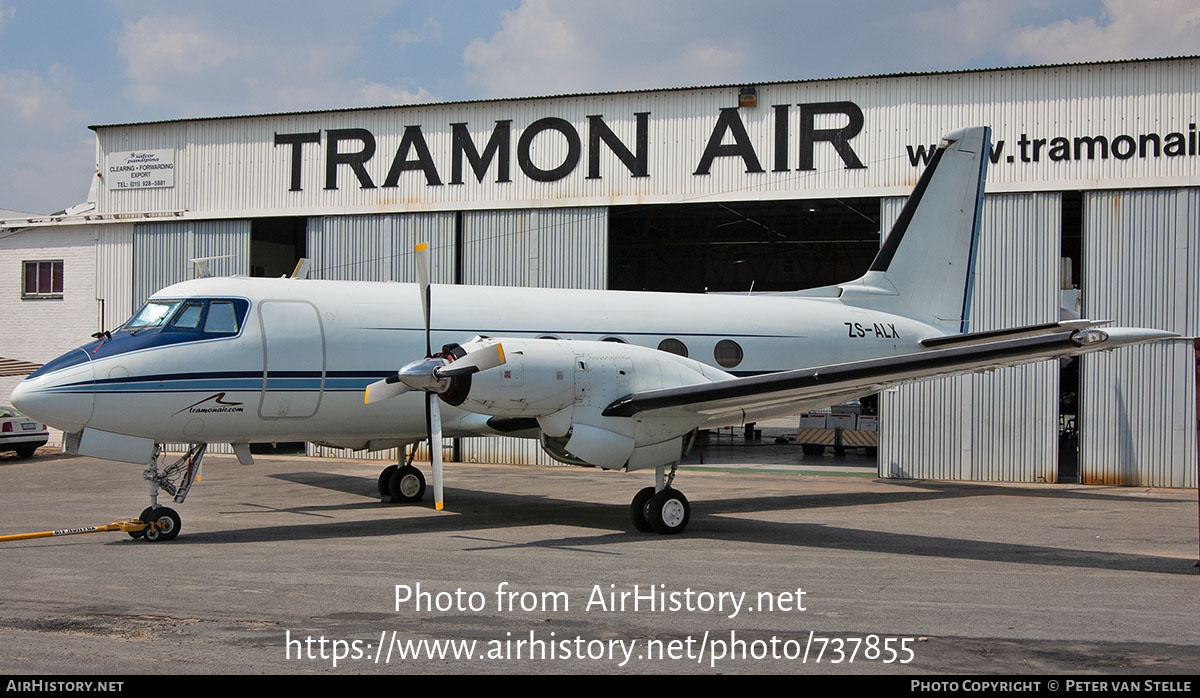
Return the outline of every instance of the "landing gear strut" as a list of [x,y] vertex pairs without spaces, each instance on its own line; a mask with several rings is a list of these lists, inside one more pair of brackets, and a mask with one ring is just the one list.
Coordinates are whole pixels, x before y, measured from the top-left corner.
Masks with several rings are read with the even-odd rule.
[[420,470],[411,464],[418,449],[414,443],[404,464],[390,465],[381,472],[378,481],[378,489],[382,503],[410,503],[420,501],[425,493],[426,485],[424,477]]
[[643,488],[634,497],[631,504],[631,517],[635,529],[642,532],[655,532],[665,535],[680,533],[685,529],[690,518],[690,505],[686,497],[680,492],[671,487],[679,462],[675,462],[664,479],[664,466],[657,466],[656,471],[656,486]]
[[142,538],[149,542],[165,542],[177,538],[181,528],[181,518],[173,509],[158,505],[158,493],[160,489],[173,496],[175,503],[183,503],[193,483],[198,480],[203,458],[208,444],[193,444],[187,453],[173,463],[160,470],[158,466],[160,448],[157,444],[149,466],[142,475],[150,484],[150,505],[139,516],[139,520],[148,525],[144,531],[128,533],[133,539]]

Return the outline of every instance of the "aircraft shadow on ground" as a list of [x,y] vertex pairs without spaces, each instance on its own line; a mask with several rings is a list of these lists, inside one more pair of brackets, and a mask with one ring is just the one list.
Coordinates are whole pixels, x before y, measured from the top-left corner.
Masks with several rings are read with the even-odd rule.
[[[446,488],[447,511],[435,512],[428,501],[413,505],[380,505],[374,479],[315,471],[270,475],[281,480],[370,497],[370,501],[273,509],[246,503],[241,510],[223,512],[253,519],[254,513],[268,511],[320,517],[321,522],[239,528],[230,530],[188,532],[172,544],[207,544],[393,536],[429,533],[461,533],[456,538],[480,543],[463,549],[553,548],[619,555],[623,544],[643,545],[646,541],[701,539],[909,556],[1125,571],[1195,574],[1192,560],[1176,557],[1085,550],[1045,545],[968,539],[959,537],[861,529],[813,522],[778,522],[745,517],[746,513],[795,511],[984,496],[1032,496],[1058,499],[1129,500],[1124,496],[1078,490],[1045,491],[1028,488],[966,483],[912,482],[911,491],[750,497],[704,500],[693,504],[689,529],[676,538],[634,532],[626,505],[564,500],[541,495],[519,495]],[[528,528],[548,525],[598,529],[595,533],[517,542],[496,539],[495,529]],[[389,515],[364,521],[337,520],[336,513],[379,509]]]

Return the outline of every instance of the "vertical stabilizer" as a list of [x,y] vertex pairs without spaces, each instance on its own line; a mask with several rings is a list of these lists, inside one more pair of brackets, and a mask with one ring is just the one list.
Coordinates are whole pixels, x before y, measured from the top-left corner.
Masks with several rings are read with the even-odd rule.
[[930,161],[866,275],[855,281],[841,285],[843,303],[871,307],[911,317],[955,333],[969,331],[967,313],[969,307],[986,169],[990,144],[990,128],[974,127],[953,132],[945,136]]

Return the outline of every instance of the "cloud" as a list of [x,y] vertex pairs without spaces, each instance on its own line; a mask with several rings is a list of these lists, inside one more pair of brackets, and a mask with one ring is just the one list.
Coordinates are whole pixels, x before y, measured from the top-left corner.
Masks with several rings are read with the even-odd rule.
[[471,41],[463,53],[468,80],[492,96],[568,93],[719,83],[735,80],[749,69],[753,31],[736,30],[710,13],[696,13],[690,3],[674,0],[647,3],[636,0],[586,1],[556,3],[545,0],[524,0],[516,10],[502,12],[500,29],[492,36]]
[[403,29],[392,34],[390,38],[394,42],[406,45],[438,41],[442,40],[442,26],[434,17],[427,17],[419,30],[413,29]]
[[70,98],[72,81],[66,70],[53,65],[45,75],[17,69],[0,72],[0,152],[4,152],[4,166],[0,171],[0,208],[47,213],[81,202],[86,198],[94,163],[95,141],[91,135],[81,136],[78,124],[86,119],[87,111],[73,104]]
[[3,33],[4,27],[8,20],[12,19],[15,15],[15,8],[6,8],[5,5],[4,0],[0,0],[0,33]]
[[130,81],[126,93],[140,104],[151,104],[180,97],[181,88],[185,89],[188,82],[244,63],[249,53],[241,42],[230,40],[215,28],[193,17],[154,17],[146,16],[132,22],[126,22],[118,44],[118,53],[127,66],[125,72]]
[[[303,22],[283,19],[268,25],[238,22],[199,14],[178,14],[161,10],[125,23],[117,44],[120,57],[125,61],[126,95],[142,106],[156,107],[165,113],[162,118],[272,112],[436,101],[436,97],[423,88],[409,86],[401,80],[390,83],[360,75],[360,51],[353,22],[317,29]],[[302,24],[307,34],[297,31]]]
[[1200,53],[1200,7],[1192,0],[1105,0],[1101,18],[1085,17],[1063,20],[1044,26],[1027,26],[1019,28],[1012,37],[1009,56],[1043,62],[1064,62],[1190,55]]

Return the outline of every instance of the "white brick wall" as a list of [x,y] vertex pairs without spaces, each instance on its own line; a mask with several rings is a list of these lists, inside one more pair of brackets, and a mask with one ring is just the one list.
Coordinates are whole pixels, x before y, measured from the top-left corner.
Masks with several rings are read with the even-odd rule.
[[[44,363],[89,340],[91,333],[98,331],[98,302],[96,298],[96,230],[90,226],[66,226],[58,228],[36,228],[0,236],[0,357]],[[55,260],[63,259],[63,297],[52,299],[23,299],[23,262]],[[10,403],[9,394],[22,377],[0,378],[0,403]],[[52,429],[51,442],[56,443],[61,437]]]

